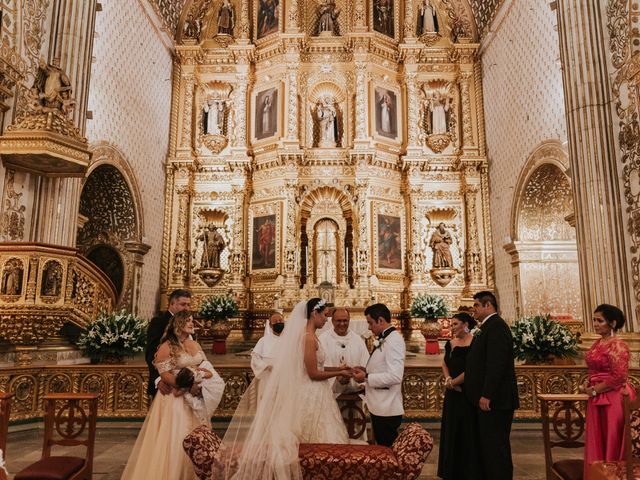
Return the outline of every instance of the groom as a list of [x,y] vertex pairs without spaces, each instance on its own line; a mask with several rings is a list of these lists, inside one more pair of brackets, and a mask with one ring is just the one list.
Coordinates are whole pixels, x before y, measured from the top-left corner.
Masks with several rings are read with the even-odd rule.
[[375,304],[366,308],[364,312],[371,332],[376,336],[374,343],[374,349],[365,368],[361,367],[355,367],[354,379],[360,383],[365,382],[365,401],[371,416],[371,421],[375,440],[377,444],[390,447],[396,439],[404,411],[401,384],[403,379],[405,355],[405,344],[402,337],[391,324],[391,315],[389,309],[383,304]]

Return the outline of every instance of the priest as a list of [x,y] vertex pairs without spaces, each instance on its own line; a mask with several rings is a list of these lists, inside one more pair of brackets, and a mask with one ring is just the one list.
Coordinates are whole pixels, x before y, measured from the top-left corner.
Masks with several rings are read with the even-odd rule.
[[[320,335],[319,340],[325,355],[325,361],[324,366],[327,370],[342,366],[349,366],[366,365],[369,358],[369,353],[363,338],[349,329],[350,313],[346,308],[339,307],[334,310],[332,317],[332,329],[326,331]],[[352,379],[339,380],[335,378],[333,387],[336,397],[343,393],[351,393],[363,390],[362,386]],[[358,440],[367,440],[366,429]],[[362,410],[362,402],[358,401],[358,405]],[[343,402],[339,402],[339,408],[343,407]]]

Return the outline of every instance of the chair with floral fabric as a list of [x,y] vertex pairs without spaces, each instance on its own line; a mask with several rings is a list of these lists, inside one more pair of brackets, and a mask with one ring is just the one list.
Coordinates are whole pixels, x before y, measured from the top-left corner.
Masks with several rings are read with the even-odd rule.
[[[375,445],[300,444],[299,455],[303,478],[311,480],[346,478],[351,480],[386,479],[410,480],[418,477],[427,458],[433,447],[433,441],[428,432],[415,422],[406,426],[401,432],[391,448]],[[192,461],[198,478],[205,480],[218,477],[219,467],[216,454],[221,446],[220,438],[210,429],[204,426],[200,426],[190,433],[183,442],[183,447]]]
[[629,480],[640,479],[640,398],[630,401],[628,391],[623,391],[623,403],[625,422],[624,432],[625,438],[624,451],[625,461],[612,461],[594,462],[589,469],[589,480]]

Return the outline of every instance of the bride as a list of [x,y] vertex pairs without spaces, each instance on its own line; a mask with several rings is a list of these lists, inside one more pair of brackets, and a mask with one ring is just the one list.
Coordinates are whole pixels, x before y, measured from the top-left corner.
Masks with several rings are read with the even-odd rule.
[[298,458],[299,443],[323,443],[348,444],[348,434],[333,394],[329,380],[334,377],[351,377],[352,373],[350,369],[323,371],[324,355],[315,332],[326,323],[327,307],[323,299],[315,298],[296,305],[289,318],[279,344],[279,353],[268,381],[256,406],[256,382],[252,382],[242,398],[225,435],[219,458],[223,471],[216,473],[215,478],[265,480],[301,479],[301,473]]

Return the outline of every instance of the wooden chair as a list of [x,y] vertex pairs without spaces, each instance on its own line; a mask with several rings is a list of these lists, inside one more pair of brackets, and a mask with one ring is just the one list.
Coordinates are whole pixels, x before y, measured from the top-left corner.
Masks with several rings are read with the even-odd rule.
[[0,449],[2,452],[3,456],[6,460],[6,449],[11,406],[11,400],[14,395],[13,393],[0,392]]
[[[98,401],[99,395],[91,394],[60,393],[58,394],[49,394],[44,397],[45,414],[43,451],[41,460],[28,466],[15,476],[13,480],[39,480],[46,479],[73,480],[91,480],[92,473]],[[66,446],[86,446],[86,457],[66,456],[51,456],[51,450],[53,445]]]
[[[547,480],[579,480],[583,479],[584,462],[582,452],[579,458],[565,459],[553,462],[552,449],[557,447],[564,448],[584,448],[583,436],[585,429],[585,415],[576,407],[576,402],[585,402],[589,399],[587,394],[537,394],[541,404],[542,422],[545,456],[546,476]],[[559,404],[551,416],[549,410],[550,404]],[[551,434],[552,428],[555,435],[553,441]]]
[[624,429],[625,440],[624,449],[626,468],[626,477],[630,480],[634,479],[634,465],[640,464],[640,458],[638,458],[640,454],[640,398],[631,401],[627,390],[623,388],[623,404],[625,424]]
[[[7,461],[6,460],[7,456],[6,451],[11,405],[11,400],[14,395],[13,393],[0,392],[0,448],[1,452],[0,459]],[[0,480],[7,480],[7,475],[4,469],[0,468]]]
[[359,395],[365,392],[362,389],[362,391],[350,393],[343,393],[337,397],[337,401],[343,403],[340,410],[347,429],[348,433],[350,439],[356,439],[360,438],[366,429],[367,419],[364,411],[360,406],[362,400]]

